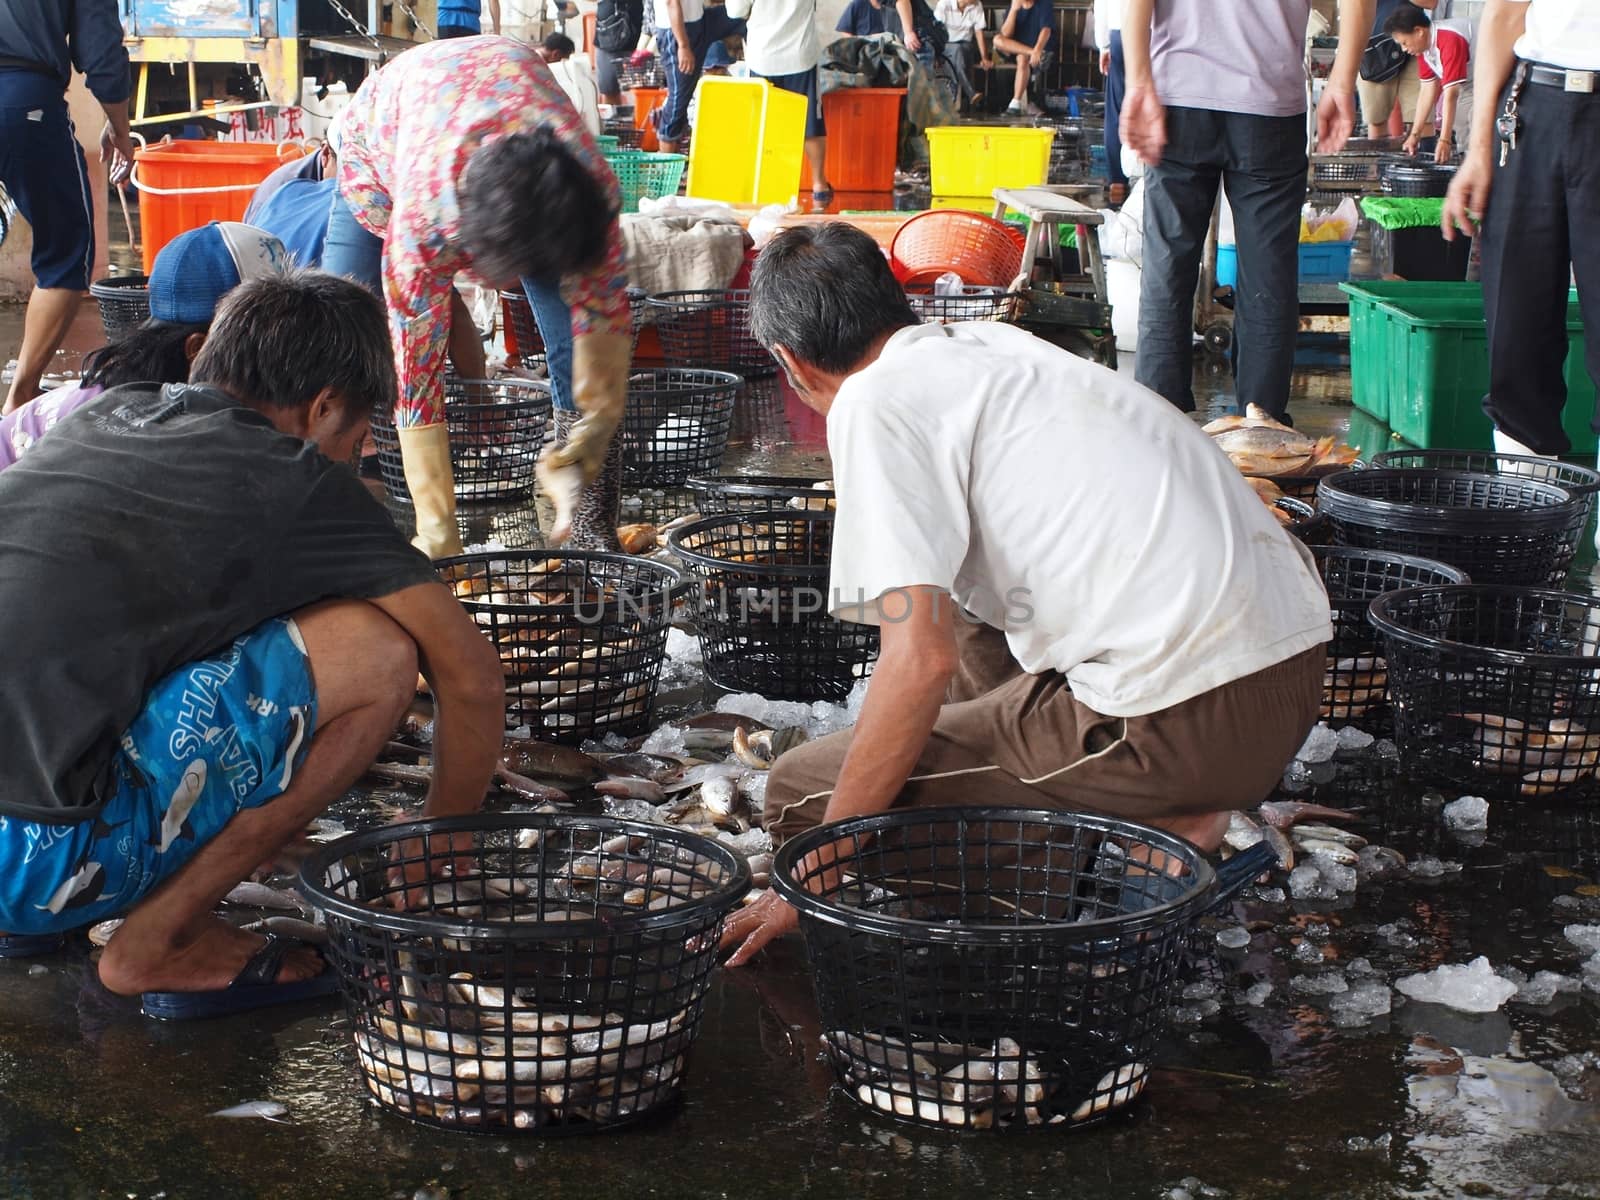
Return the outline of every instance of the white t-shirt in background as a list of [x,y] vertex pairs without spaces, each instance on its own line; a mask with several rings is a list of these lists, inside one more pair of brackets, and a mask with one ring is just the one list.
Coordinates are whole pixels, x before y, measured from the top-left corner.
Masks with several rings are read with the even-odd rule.
[[827,420],[837,505],[831,572],[835,616],[875,623],[897,611],[887,592],[920,584],[947,589],[974,615],[1005,632],[1013,655],[1029,672],[1061,671],[1079,700],[1107,716],[1135,716],[1157,712],[1330,640],[1329,604],[1309,552],[1285,532],[1226,458],[1187,416],[1132,381],[1004,324],[968,323],[903,329],[889,339],[880,358],[842,385]]
[[1512,3],[1528,3],[1525,34],[1515,43],[1515,53],[1519,58],[1569,69],[1600,71],[1600,0],[1530,0],[1511,0]]
[[950,42],[963,42],[973,39],[974,31],[985,29],[985,12],[981,0],[963,9],[955,0],[939,0],[934,10],[935,18],[944,24]]

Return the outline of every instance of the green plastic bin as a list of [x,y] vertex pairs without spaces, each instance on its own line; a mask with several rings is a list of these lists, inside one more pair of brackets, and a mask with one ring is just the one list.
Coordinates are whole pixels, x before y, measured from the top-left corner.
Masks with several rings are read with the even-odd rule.
[[[1480,284],[1383,281],[1344,286],[1350,298],[1353,402],[1362,410],[1385,421],[1397,436],[1420,448],[1492,449],[1492,426],[1480,407],[1488,386],[1488,354]],[[1567,321],[1569,353],[1564,369],[1568,394],[1563,421],[1575,454],[1594,454],[1598,441],[1590,427],[1596,392],[1585,368],[1581,318],[1575,293],[1570,294]]]

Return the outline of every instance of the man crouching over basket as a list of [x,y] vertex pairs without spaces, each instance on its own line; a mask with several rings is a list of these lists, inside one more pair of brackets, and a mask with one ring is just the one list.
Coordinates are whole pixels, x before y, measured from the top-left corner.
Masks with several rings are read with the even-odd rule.
[[0,478],[0,600],[9,628],[0,649],[0,931],[0,955],[45,951],[70,928],[126,913],[97,967],[112,992],[143,995],[146,1012],[175,1017],[215,1015],[332,990],[329,970],[310,947],[238,929],[211,914],[220,899],[343,794],[375,758],[413,695],[419,664],[439,702],[431,814],[475,811],[485,793],[503,733],[503,683],[495,651],[348,465],[363,441],[373,406],[395,404],[396,384],[382,303],[357,285],[317,271],[246,281],[223,302],[187,385],[133,384],[110,390],[65,419]]
[[[882,651],[856,727],[787,752],[774,767],[766,794],[767,826],[779,840],[825,822],[907,806],[991,805],[1092,811],[1164,827],[1209,851],[1218,848],[1229,812],[1263,800],[1318,716],[1330,606],[1308,551],[1285,532],[1228,460],[1190,420],[1145,387],[1002,323],[919,325],[874,241],[843,223],[784,231],[762,253],[752,277],[751,320],[756,337],[775,352],[803,401],[826,417],[836,495],[830,609],[835,617],[880,625]],[[727,924],[735,966],[797,924],[795,911],[769,891]]]

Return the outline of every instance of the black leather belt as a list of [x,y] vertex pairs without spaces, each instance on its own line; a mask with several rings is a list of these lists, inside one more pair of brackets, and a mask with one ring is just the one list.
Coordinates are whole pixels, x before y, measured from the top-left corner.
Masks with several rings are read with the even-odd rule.
[[1600,71],[1568,69],[1533,63],[1529,63],[1528,82],[1539,85],[1557,87],[1569,92],[1590,94],[1600,91]]

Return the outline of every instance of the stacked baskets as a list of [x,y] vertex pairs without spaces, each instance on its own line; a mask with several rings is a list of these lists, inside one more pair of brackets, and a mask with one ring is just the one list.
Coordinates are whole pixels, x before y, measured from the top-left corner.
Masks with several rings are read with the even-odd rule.
[[[1340,473],[1321,482],[1319,507],[1332,523],[1336,548],[1318,552],[1334,608],[1335,632],[1325,690],[1325,717],[1381,725],[1391,718],[1407,771],[1483,794],[1523,800],[1570,796],[1593,786],[1600,756],[1600,600],[1553,589],[1562,585],[1586,527],[1600,473],[1543,459],[1480,452],[1418,451],[1382,455],[1368,471]],[[1365,600],[1372,633],[1355,616]]]
[[750,330],[749,291],[742,289],[673,291],[649,296],[646,303],[659,335],[663,353],[669,364],[677,367],[729,371],[745,379],[775,375],[778,365],[770,353],[756,341]]

